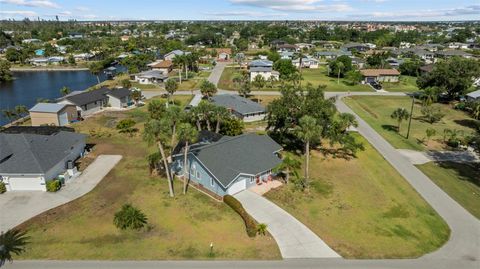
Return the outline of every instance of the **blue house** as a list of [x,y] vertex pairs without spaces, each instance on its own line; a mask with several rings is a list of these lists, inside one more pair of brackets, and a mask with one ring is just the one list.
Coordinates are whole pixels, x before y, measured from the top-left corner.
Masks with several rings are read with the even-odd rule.
[[[260,184],[272,179],[272,171],[281,161],[278,154],[283,148],[267,135],[245,134],[233,137],[223,136],[209,132],[201,132],[198,142],[192,145],[187,156],[188,174],[189,183],[199,188],[220,197],[228,194],[232,195],[255,185]],[[179,176],[184,176],[184,157],[183,144],[178,144],[173,155],[173,163],[172,170]]]

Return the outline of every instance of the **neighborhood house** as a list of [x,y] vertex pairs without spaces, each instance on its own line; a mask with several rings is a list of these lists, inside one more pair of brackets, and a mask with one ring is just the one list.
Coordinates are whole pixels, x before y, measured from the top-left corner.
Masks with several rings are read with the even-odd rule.
[[134,80],[139,83],[142,84],[148,84],[161,83],[165,82],[168,78],[168,76],[163,72],[165,71],[155,70],[149,70],[134,75]]
[[[187,176],[191,184],[203,190],[216,196],[222,197],[228,194],[232,195],[253,186],[272,180],[272,171],[281,161],[278,154],[283,148],[267,135],[247,134],[242,135],[233,137],[226,136],[219,138],[199,138],[198,142],[192,145],[187,156],[188,174]],[[173,156],[174,162],[172,167],[176,174],[180,176],[184,175],[183,150],[178,145],[176,151]]]
[[211,100],[213,104],[224,107],[229,110],[232,115],[246,122],[250,122],[262,120],[266,117],[266,109],[261,105],[248,99],[244,98],[240,96],[236,95],[224,94],[226,95],[217,95],[212,97]]
[[279,72],[275,71],[273,71],[273,62],[268,60],[255,60],[249,63],[249,67],[250,81],[252,81],[259,75],[263,77],[266,80],[272,79],[277,80],[279,79]]
[[398,82],[400,73],[398,70],[394,69],[362,69],[364,70],[360,70],[360,71],[363,76],[366,83],[375,82]]
[[[9,133],[8,129],[0,134],[0,181],[4,183],[8,191],[46,191],[46,183],[51,180],[57,178],[64,182],[76,173],[76,169],[73,164],[77,159],[83,155],[86,144],[85,139],[86,135],[62,130],[53,130],[52,132],[39,134],[29,131],[36,130],[29,126],[26,133],[22,131]],[[45,128],[43,127],[32,127],[34,128]]]
[[29,111],[32,126],[50,125],[59,126],[64,126],[77,119],[77,110],[75,105],[64,104],[48,103],[39,103],[32,107]]

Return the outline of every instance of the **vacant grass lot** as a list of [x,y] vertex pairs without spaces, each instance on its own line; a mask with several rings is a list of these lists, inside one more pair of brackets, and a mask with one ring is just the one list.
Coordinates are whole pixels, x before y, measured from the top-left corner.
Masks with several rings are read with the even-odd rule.
[[361,137],[356,137],[365,144],[366,150],[358,154],[358,158],[347,160],[343,159],[327,158],[315,151],[311,160],[311,185],[308,193],[295,191],[291,184],[269,192],[265,195],[293,215],[323,239],[326,243],[343,256],[349,258],[394,258],[417,257],[439,248],[449,237],[449,229],[446,224],[437,214],[401,176],[384,160],[380,154]]
[[326,85],[325,91],[334,92],[348,92],[348,91],[352,92],[373,91],[373,90],[370,86],[366,85],[359,84],[355,85],[351,85],[345,80],[341,78],[338,84],[336,78],[329,77],[327,72],[327,68],[325,66],[321,66],[317,69],[302,69],[302,74],[304,79],[301,83],[310,83],[315,86],[322,85]]
[[[94,190],[81,198],[37,216],[20,226],[27,229],[31,238],[26,252],[17,258],[24,259],[49,259],[72,260],[84,259],[99,260],[204,259],[280,259],[278,247],[271,236],[259,236],[253,239],[247,237],[242,219],[226,205],[215,201],[192,188],[185,196],[181,194],[181,182],[176,182],[176,198],[169,198],[167,182],[160,177],[150,176],[146,156],[156,149],[152,146],[148,146],[142,141],[140,133],[133,137],[120,134],[113,128],[121,118],[131,117],[138,122],[137,126],[140,130],[147,117],[145,106],[128,112],[108,112],[100,114],[74,126],[77,130],[92,135],[88,141],[97,145],[93,154],[120,154],[125,157],[99,184]],[[148,216],[148,228],[141,231],[119,231],[113,224],[113,215],[127,201],[140,209]],[[214,252],[210,255],[210,243],[214,243]],[[185,105],[186,100],[178,99]]]
[[480,219],[480,164],[474,164],[446,162],[434,163],[432,162],[427,164],[416,166],[434,182],[455,200],[473,215],[479,219]]
[[[410,112],[411,102],[411,98],[407,97],[377,96],[352,96],[343,99],[355,112],[386,139],[390,143],[396,148],[420,150],[429,149],[444,149],[443,136],[445,129],[455,129],[463,131],[465,135],[469,134],[475,131],[475,127],[480,121],[474,120],[462,111],[456,110],[445,104],[433,104],[440,108],[445,115],[441,121],[437,123],[431,124],[423,120],[421,112],[421,105],[418,101],[414,107],[411,130],[409,139],[406,139],[408,120],[403,121],[400,128],[400,133],[396,132],[397,121],[389,117],[396,108],[405,108]],[[426,146],[426,141],[422,143],[426,136],[426,129],[431,128],[436,129],[436,134]]]
[[402,76],[404,75],[400,76],[399,81],[398,83],[388,83],[386,82],[382,83],[383,89],[390,92],[414,92],[419,90],[416,84],[416,77],[408,76]]

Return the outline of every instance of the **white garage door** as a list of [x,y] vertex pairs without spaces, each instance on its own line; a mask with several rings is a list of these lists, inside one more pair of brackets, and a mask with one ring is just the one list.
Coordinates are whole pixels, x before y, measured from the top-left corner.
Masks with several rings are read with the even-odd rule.
[[227,191],[228,194],[232,195],[237,193],[246,189],[246,179],[243,179],[231,185],[229,189]]
[[68,124],[68,117],[67,112],[65,112],[59,115],[59,124],[60,126],[64,126]]
[[39,177],[31,178],[26,178],[21,177],[17,178],[9,178],[9,183],[11,190],[16,191],[36,191],[40,190],[41,191],[45,191],[45,185],[41,185],[43,184],[43,180]]

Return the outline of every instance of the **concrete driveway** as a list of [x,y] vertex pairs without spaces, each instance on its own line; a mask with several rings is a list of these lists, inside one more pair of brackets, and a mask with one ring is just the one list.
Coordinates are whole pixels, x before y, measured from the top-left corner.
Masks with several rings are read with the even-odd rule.
[[52,193],[37,191],[13,192],[8,192],[0,195],[0,231],[5,231],[12,228],[45,211],[69,202],[84,195],[92,190],[110,171],[123,157],[119,155],[99,155],[96,160],[87,167],[80,176],[70,182],[57,193]]
[[208,78],[208,81],[218,86],[219,81],[224,70],[224,69],[228,64],[228,62],[217,62],[217,63],[210,74]]
[[253,192],[246,190],[235,195],[249,214],[259,222],[267,224],[267,228],[277,242],[283,258],[339,258],[340,256],[334,251],[314,233],[303,224],[288,213],[276,205],[265,198]]

